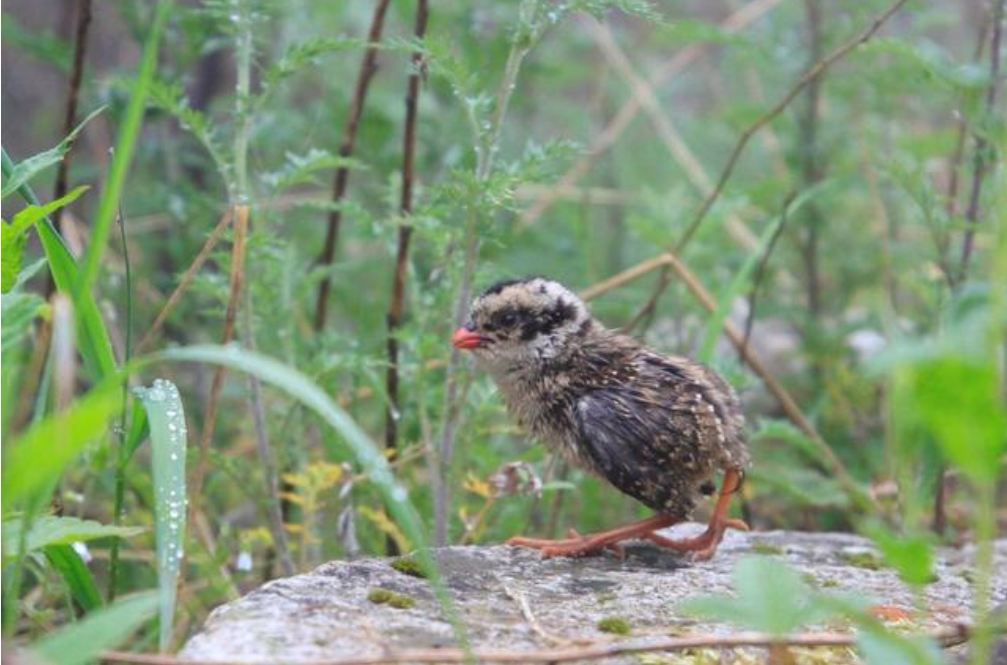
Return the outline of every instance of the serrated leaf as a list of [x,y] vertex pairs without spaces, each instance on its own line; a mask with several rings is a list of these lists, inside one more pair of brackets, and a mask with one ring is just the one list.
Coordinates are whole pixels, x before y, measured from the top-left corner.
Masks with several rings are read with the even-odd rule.
[[5,198],[27,183],[38,174],[60,162],[72,146],[77,136],[87,123],[103,111],[106,107],[102,106],[91,113],[67,136],[56,146],[56,147],[23,160],[15,166],[10,174],[6,177],[0,190],[0,199]]
[[87,190],[88,186],[80,186],[61,198],[43,206],[30,205],[18,212],[10,223],[2,222],[0,237],[0,267],[2,267],[2,284],[0,284],[0,292],[6,294],[14,288],[20,274],[27,237],[27,231],[50,214],[74,201]]
[[[145,529],[141,527],[131,527],[108,525],[96,521],[62,516],[43,516],[34,520],[27,536],[26,545],[29,552],[51,545],[69,545],[73,543],[113,537],[128,538],[142,533]],[[5,520],[2,525],[3,552],[5,557],[16,553],[7,549],[19,542],[21,527],[21,519],[19,518]]]

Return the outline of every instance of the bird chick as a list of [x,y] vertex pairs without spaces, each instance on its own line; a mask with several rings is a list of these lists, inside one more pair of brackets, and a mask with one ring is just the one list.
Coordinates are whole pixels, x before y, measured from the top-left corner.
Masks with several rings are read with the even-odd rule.
[[[538,549],[546,556],[586,556],[609,549],[621,554],[620,541],[642,537],[669,549],[694,552],[697,559],[712,557],[727,528],[747,529],[745,523],[725,516],[733,493],[739,488],[749,457],[744,434],[744,419],[736,396],[724,379],[704,365],[683,357],[662,355],[646,348],[628,336],[607,329],[592,317],[582,299],[557,282],[539,277],[498,282],[473,301],[468,322],[454,334],[453,346],[473,352],[478,364],[491,374],[510,412],[521,425],[570,462],[597,475],[657,512],[652,518],[603,533],[557,540],[514,538],[508,544]],[[725,473],[720,496],[706,532],[692,539],[672,540],[655,532],[686,519],[702,496],[714,493],[713,479],[718,471]]]

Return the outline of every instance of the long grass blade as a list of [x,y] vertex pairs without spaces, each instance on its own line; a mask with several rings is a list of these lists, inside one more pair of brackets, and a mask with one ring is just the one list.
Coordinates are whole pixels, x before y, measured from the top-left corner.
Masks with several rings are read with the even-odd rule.
[[162,0],[157,4],[151,29],[146,39],[140,67],[117,139],[112,165],[94,223],[91,239],[84,257],[76,290],[82,292],[90,290],[97,276],[114,219],[118,208],[122,190],[131,162],[146,106],[149,89],[155,73],[160,40],[172,4],[171,0]]
[[395,477],[386,459],[377,445],[344,410],[340,407],[315,383],[298,371],[271,358],[243,350],[236,346],[203,345],[171,349],[149,357],[154,360],[178,361],[216,364],[257,376],[262,381],[281,389],[313,411],[341,435],[356,459],[380,492],[389,511],[395,518],[412,543],[416,544],[419,561],[428,574],[434,592],[447,619],[454,625],[459,643],[467,649],[467,639],[453,602],[430,552],[425,528],[405,488]]
[[155,537],[158,567],[160,631],[159,646],[163,652],[170,646],[180,564],[184,555],[184,537],[186,522],[186,490],[185,463],[187,444],[184,410],[176,386],[168,380],[156,379],[150,388],[136,388],[135,393],[142,402],[147,413],[152,449],[153,476],[155,497]]
[[157,608],[157,595],[149,592],[120,601],[109,607],[94,613],[81,621],[61,629],[44,638],[31,647],[30,651],[39,661],[56,665],[82,665],[94,661],[102,650],[113,648],[124,642],[130,635],[153,615]]

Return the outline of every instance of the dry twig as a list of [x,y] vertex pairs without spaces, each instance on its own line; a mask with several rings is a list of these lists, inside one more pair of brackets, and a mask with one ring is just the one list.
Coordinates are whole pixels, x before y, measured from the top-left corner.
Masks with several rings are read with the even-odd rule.
[[[778,644],[794,647],[831,647],[856,646],[857,634],[835,632],[801,633],[783,637],[754,632],[739,632],[729,635],[702,635],[686,637],[668,637],[645,640],[627,640],[598,642],[582,646],[562,647],[532,650],[482,649],[469,652],[459,649],[412,649],[387,652],[379,656],[294,660],[284,659],[286,665],[373,665],[397,663],[457,663],[473,661],[484,663],[552,663],[597,660],[632,654],[679,651],[690,649],[768,648]],[[137,665],[211,665],[205,661],[155,654],[139,654],[105,650],[100,656],[101,661]],[[964,643],[971,637],[971,627],[965,624],[957,624],[931,631],[926,635],[946,648]],[[212,665],[262,665],[268,660],[212,660]]]
[[[78,0],[77,7],[73,63],[69,82],[63,128],[63,136],[70,134],[76,125],[80,91],[87,49],[89,28],[92,18],[92,0]],[[68,191],[68,174],[72,151],[59,162],[54,191],[53,200],[61,199]],[[52,215],[52,220],[57,230],[61,228],[62,209],[57,209]]]
[[[353,155],[358,129],[370,83],[377,69],[378,42],[380,41],[385,17],[390,0],[378,0],[373,17],[368,38],[369,44],[365,51],[357,79],[354,97],[347,122],[344,129],[339,155],[347,158]],[[323,250],[318,262],[325,268],[331,266],[335,256],[342,216],[341,210],[337,206],[329,213],[327,234]],[[326,319],[328,299],[331,288],[331,276],[327,273],[320,284],[317,298],[314,325],[315,332],[322,330]],[[341,166],[337,171],[334,179],[332,200],[336,205],[343,201],[348,183],[349,171],[348,166]]]
[[167,318],[174,309],[208,258],[232,220],[232,211],[229,207],[223,215],[192,263],[183,275],[175,289],[172,293],[137,347],[136,352],[139,356],[149,346],[160,332]]
[[[582,177],[588,173],[597,159],[612,147],[632,122],[641,108],[640,100],[634,96],[624,104],[594,140],[584,154],[556,184],[551,191],[522,215],[520,226],[527,226],[537,221],[552,207],[561,192],[576,184]],[[683,49],[648,77],[649,83],[656,88],[667,83],[710,50],[710,45],[696,44]],[[736,34],[763,16],[783,0],[754,0],[727,17],[718,27],[726,34]]]

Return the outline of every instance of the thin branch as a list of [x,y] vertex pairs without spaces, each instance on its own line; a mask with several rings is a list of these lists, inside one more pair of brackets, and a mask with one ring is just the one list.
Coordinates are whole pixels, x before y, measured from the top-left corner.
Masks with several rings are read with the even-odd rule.
[[[258,457],[263,470],[266,493],[264,498],[273,543],[284,575],[290,576],[296,573],[284,526],[279,487],[279,469],[269,441],[260,382],[256,376],[249,374],[247,378],[249,392],[248,403],[252,412]],[[243,345],[254,354],[256,347],[253,327],[252,290],[247,287],[244,291],[245,303],[241,314],[243,331],[242,336]],[[249,227],[249,209],[247,205],[239,205],[234,208],[238,221],[238,226]]]
[[713,205],[722,193],[750,139],[763,127],[771,122],[786,109],[793,100],[832,66],[856,48],[870,40],[889,18],[895,14],[909,0],[897,0],[890,7],[873,19],[869,26],[854,38],[840,46],[823,59],[814,64],[784,96],[772,107],[755,120],[739,137],[721,173],[713,190],[706,199],[680,239],[675,246],[675,253],[680,254],[703,222]]
[[[459,395],[459,370],[461,355],[458,349],[452,348],[446,369],[444,411],[439,444],[432,459],[431,472],[434,497],[435,545],[442,546],[448,542],[448,511],[450,503],[450,487],[447,481],[454,455],[456,435],[461,423],[461,405],[467,388]],[[503,125],[522,64],[534,44],[534,40],[521,40],[512,44],[505,66],[502,80],[496,96],[496,104],[489,130],[484,137],[475,127],[477,160],[475,171],[476,181],[482,186],[491,176],[499,146]],[[463,266],[455,302],[454,326],[464,325],[472,297],[473,285],[480,246],[478,201],[469,204],[465,224],[463,244],[464,250]],[[481,190],[478,197],[484,197]]]
[[[619,46],[607,25],[585,16],[584,21],[608,61],[624,80],[646,113],[671,157],[680,165],[688,180],[701,196],[707,196],[712,190],[713,184],[705,169],[672,122],[662,110],[660,102],[651,84],[636,73],[626,54]],[[747,249],[754,249],[758,244],[758,238],[736,214],[732,213],[726,217],[726,227],[731,236]]]
[[[357,79],[354,97],[344,130],[339,155],[343,157],[352,157],[358,130],[371,80],[377,71],[377,58],[384,21],[390,0],[378,0],[370,27],[368,39],[369,44],[364,53]],[[342,211],[337,207],[329,212],[327,233],[323,250],[318,263],[326,269],[330,267],[335,256],[342,217]],[[317,297],[314,324],[315,332],[320,331],[324,327],[331,284],[331,276],[327,273],[320,284]],[[337,169],[334,180],[332,200],[336,205],[343,201],[348,183],[349,175],[349,167],[343,166]]]
[[138,345],[136,351],[139,355],[143,353],[160,333],[167,318],[172,312],[208,258],[233,219],[232,211],[230,206],[225,212],[192,263],[186,271],[152,324]]
[[[204,419],[200,442],[200,452],[190,487],[189,524],[199,507],[202,497],[202,488],[208,462],[210,446],[215,432],[217,411],[227,369],[221,366],[215,370]],[[225,346],[232,342],[245,272],[244,265],[248,217],[247,213],[243,215],[230,214],[235,220],[229,284],[229,294],[222,335],[221,344]]]
[[[385,444],[386,450],[396,451],[398,444],[398,423],[400,416],[399,375],[399,349],[397,333],[402,321],[404,310],[406,276],[410,243],[413,227],[407,220],[412,210],[419,92],[421,75],[424,65],[423,53],[419,49],[411,55],[411,70],[408,81],[404,138],[400,213],[403,219],[398,231],[397,250],[391,300],[387,317],[387,342],[388,366],[386,372],[386,385]],[[414,34],[421,41],[425,35],[429,14],[428,0],[417,0]],[[389,537],[387,543],[389,554],[398,554],[394,539]]]
[[[89,29],[92,18],[92,0],[78,0],[77,7],[73,63],[69,81],[63,127],[63,136],[71,133],[76,125],[80,91],[87,50]],[[58,165],[53,200],[61,199],[68,191],[68,175],[72,152],[65,155]],[[57,209],[52,215],[52,220],[57,230],[61,230],[62,209]]]
[[[520,227],[533,224],[549,210],[559,197],[559,193],[572,186],[590,171],[595,162],[616,143],[623,133],[632,123],[641,108],[640,100],[634,96],[624,104],[594,140],[584,154],[550,191],[524,213],[519,223]],[[697,44],[684,48],[647,78],[650,84],[656,88],[664,85],[713,48],[709,45]],[[725,34],[736,34],[763,16],[783,0],[754,0],[728,16],[718,27]]]
[[[634,654],[703,649],[768,648],[777,645],[796,647],[855,647],[858,639],[857,634],[834,632],[800,633],[782,637],[756,632],[739,632],[729,635],[703,635],[684,637],[665,637],[646,640],[629,640],[598,642],[584,646],[549,648],[537,650],[479,649],[469,651],[443,648],[388,651],[379,656],[355,656],[340,658],[282,660],[289,665],[375,665],[397,663],[459,663],[472,661],[486,663],[552,663],[596,660]],[[211,662],[157,654],[140,654],[105,650],[98,657],[105,662],[139,665],[211,665]],[[946,648],[962,644],[970,639],[973,630],[968,624],[955,624],[930,631],[924,634]],[[212,665],[262,665],[270,660],[213,660]]]
[[747,315],[743,331],[742,341],[739,350],[739,357],[743,358],[748,349],[748,345],[755,319],[757,294],[762,281],[770,258],[779,239],[782,235],[788,220],[788,210],[797,193],[793,192],[785,200],[781,214],[781,221],[775,230],[764,252],[761,257],[753,279],[748,301]]
[[[721,195],[750,139],[779,115],[813,82],[832,66],[856,48],[870,40],[889,18],[895,14],[909,0],[896,0],[889,8],[874,18],[862,32],[833,51],[827,56],[813,65],[781,99],[746,128],[739,137],[711,193],[705,200],[673,249],[675,255],[681,254],[703,222],[713,205]],[[658,282],[649,299],[629,325],[630,330],[638,323],[653,314],[657,303],[671,281],[667,268],[663,268]]]
[[[987,152],[990,148],[983,132],[976,134],[973,161],[973,176],[968,206],[965,215],[967,226],[963,244],[961,264],[956,285],[962,283],[967,277],[974,246],[974,238],[978,224],[979,209],[982,187],[989,162]],[[989,118],[993,117],[999,85],[1000,53],[1004,14],[1005,0],[999,0],[994,7],[992,22],[993,31],[990,52],[990,81],[985,95],[984,117]]]

